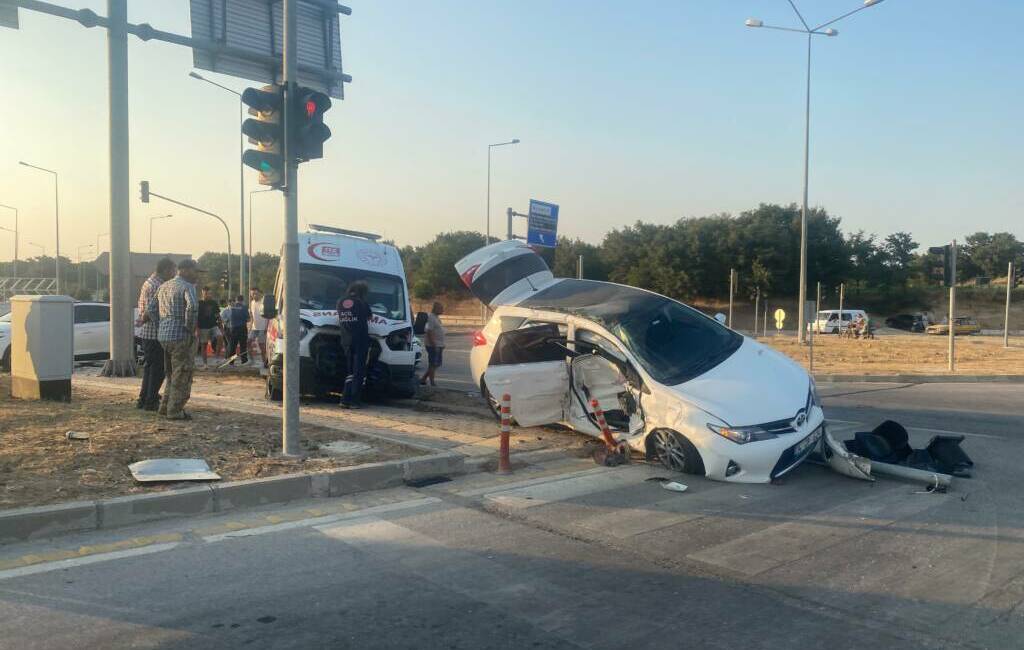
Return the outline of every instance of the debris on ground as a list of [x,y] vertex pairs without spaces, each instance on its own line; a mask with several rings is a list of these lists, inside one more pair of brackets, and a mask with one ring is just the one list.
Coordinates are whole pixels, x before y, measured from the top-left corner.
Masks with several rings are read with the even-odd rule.
[[212,471],[206,461],[201,459],[177,458],[164,458],[140,461],[129,465],[128,467],[136,481],[143,482],[164,482],[220,480],[221,476]]
[[882,474],[929,484],[928,493],[945,491],[951,483],[953,477],[970,478],[974,463],[959,445],[966,439],[963,435],[935,435],[924,449],[913,449],[909,443],[909,435],[905,427],[892,420],[886,420],[869,432],[855,432],[854,438],[838,443],[827,431],[821,449],[824,460],[836,471],[845,475],[866,480],[873,480],[872,474]]
[[663,488],[670,491],[680,492],[684,492],[688,489],[687,485],[674,481],[670,481],[662,484]]
[[65,434],[65,438],[70,441],[73,440],[88,440],[91,438],[89,433],[73,431],[68,430]]

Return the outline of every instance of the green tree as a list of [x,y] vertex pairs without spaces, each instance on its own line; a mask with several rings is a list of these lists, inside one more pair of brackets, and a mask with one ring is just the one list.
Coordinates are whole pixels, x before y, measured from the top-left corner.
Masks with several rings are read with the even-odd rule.
[[484,235],[476,232],[464,231],[456,231],[437,235],[432,241],[424,245],[414,252],[407,253],[410,260],[416,264],[412,282],[413,286],[412,293],[417,298],[426,299],[443,294],[469,294],[456,273],[454,266],[459,259],[483,246],[485,241]]
[[914,252],[920,245],[914,241],[909,233],[900,231],[889,235],[885,239],[881,247],[881,259],[889,274],[889,285],[895,285],[901,287],[905,287],[912,271],[912,264],[915,257]]
[[991,277],[997,277],[1005,274],[1009,262],[1018,260],[1024,253],[1024,243],[1020,242],[1012,233],[1002,232],[991,234],[984,232],[977,232],[966,237],[965,242],[961,249],[963,261],[958,260],[958,276],[965,279],[978,275],[985,275]]
[[554,262],[552,270],[555,277],[570,278],[577,278],[577,268],[579,257],[583,256],[583,275],[584,279],[603,280],[608,280],[607,268],[602,258],[602,247],[584,242],[579,239],[570,239],[562,237],[558,241],[554,253]]

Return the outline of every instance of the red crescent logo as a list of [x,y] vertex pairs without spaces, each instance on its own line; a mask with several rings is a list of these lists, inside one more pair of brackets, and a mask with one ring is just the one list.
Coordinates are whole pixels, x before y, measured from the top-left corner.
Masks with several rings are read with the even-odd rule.
[[316,242],[308,244],[307,253],[309,256],[322,261],[335,261],[340,259],[341,255],[340,247],[334,244],[327,242]]

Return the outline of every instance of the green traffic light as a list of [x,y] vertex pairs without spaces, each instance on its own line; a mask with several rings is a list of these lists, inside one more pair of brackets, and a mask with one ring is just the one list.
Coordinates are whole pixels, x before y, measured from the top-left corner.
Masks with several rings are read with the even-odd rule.
[[272,166],[266,161],[261,161],[260,166],[260,171],[265,172],[269,172],[272,170]]

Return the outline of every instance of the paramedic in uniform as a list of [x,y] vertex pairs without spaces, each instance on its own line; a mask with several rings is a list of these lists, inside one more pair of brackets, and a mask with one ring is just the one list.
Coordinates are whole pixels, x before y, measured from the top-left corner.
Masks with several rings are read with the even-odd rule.
[[339,322],[342,332],[342,340],[346,347],[348,373],[341,402],[342,408],[360,408],[360,393],[365,379],[369,341],[368,322],[371,316],[371,311],[366,301],[368,290],[367,284],[361,280],[350,284],[344,297],[339,300],[337,307]]

